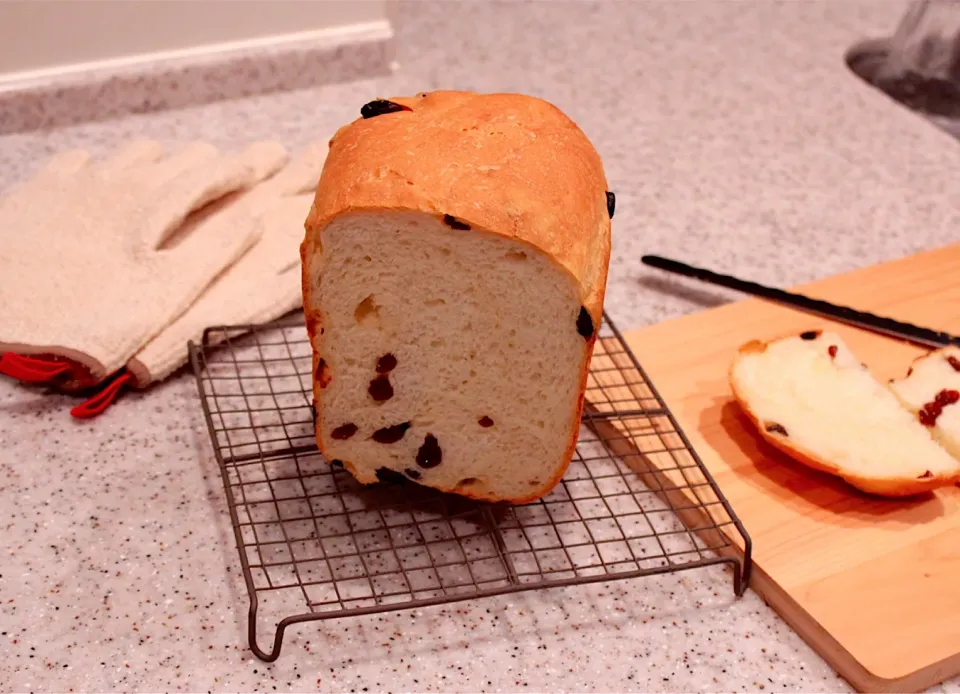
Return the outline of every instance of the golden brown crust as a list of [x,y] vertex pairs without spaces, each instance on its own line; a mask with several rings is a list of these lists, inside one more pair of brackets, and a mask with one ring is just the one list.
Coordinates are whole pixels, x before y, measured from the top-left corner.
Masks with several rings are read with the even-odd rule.
[[[537,98],[519,94],[481,94],[459,91],[438,91],[410,97],[392,97],[388,100],[410,109],[354,121],[340,128],[330,141],[330,149],[305,226],[306,233],[300,250],[303,271],[302,282],[307,328],[315,350],[320,346],[321,315],[314,307],[310,277],[311,258],[319,252],[323,229],[340,214],[362,211],[412,211],[430,214],[442,220],[449,214],[457,224],[501,236],[538,248],[569,275],[594,326],[593,334],[585,340],[584,358],[580,366],[580,393],[563,465],[540,489],[509,502],[524,503],[541,497],[560,481],[572,458],[578,437],[590,357],[601,321],[609,266],[611,222],[607,204],[608,185],[600,157],[581,129],[554,105]],[[322,407],[318,404],[317,439],[321,449]],[[317,402],[321,403],[314,352],[314,391]],[[460,490],[464,496],[472,496],[470,490]]]
[[731,364],[729,372],[729,381],[734,399],[762,439],[793,460],[803,465],[839,478],[861,491],[872,495],[895,498],[908,497],[928,493],[940,488],[960,482],[960,473],[922,478],[903,477],[897,478],[870,478],[852,474],[844,470],[834,463],[819,457],[788,438],[775,432],[767,431],[766,425],[752,409],[746,396],[738,387],[734,372],[738,361],[745,355],[762,353],[776,339],[766,342],[752,340],[742,345]]
[[[538,98],[519,94],[480,94],[458,91],[438,91],[419,96],[388,99],[412,109],[354,121],[340,128],[330,141],[330,149],[305,226],[307,232],[300,252],[304,262],[316,251],[322,229],[339,214],[352,211],[418,211],[456,220],[537,247],[567,271],[580,288],[581,300],[597,326],[601,317],[609,261],[611,223],[606,201],[607,181],[599,155],[581,129],[555,106]],[[304,277],[305,303],[309,303],[310,286]]]

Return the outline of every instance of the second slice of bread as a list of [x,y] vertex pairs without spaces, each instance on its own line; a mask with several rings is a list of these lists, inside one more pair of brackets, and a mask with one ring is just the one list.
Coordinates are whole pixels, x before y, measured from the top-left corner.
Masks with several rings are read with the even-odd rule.
[[889,389],[877,381],[843,341],[833,332],[812,331],[767,342],[753,341],[742,346],[731,367],[730,378],[734,395],[765,439],[797,461],[839,477],[860,490],[876,495],[898,497],[922,493],[960,481],[960,463],[933,439],[928,431],[898,400]]
[[952,347],[936,350],[915,360],[905,377],[890,382],[889,387],[907,409],[916,416],[920,423],[928,427],[933,437],[956,458],[960,459],[960,349]]

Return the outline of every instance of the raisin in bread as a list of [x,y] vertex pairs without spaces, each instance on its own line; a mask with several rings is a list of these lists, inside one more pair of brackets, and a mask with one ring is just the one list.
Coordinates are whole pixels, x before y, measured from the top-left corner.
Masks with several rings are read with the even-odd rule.
[[935,441],[925,427],[904,408],[889,389],[874,378],[835,332],[812,331],[767,342],[752,341],[741,347],[731,366],[730,379],[734,396],[766,440],[798,462],[839,477],[863,491],[877,495],[898,497],[922,493],[960,480],[960,463]]
[[933,437],[956,458],[960,459],[960,347],[946,347],[931,352],[915,360],[905,376],[890,383],[889,387],[907,409],[917,417],[918,421],[929,429]]
[[314,352],[314,388],[317,444],[328,459],[338,461],[363,484],[403,477],[440,490],[487,501],[519,503],[537,499],[557,484],[570,462],[578,435],[588,365],[601,317],[608,270],[614,197],[609,193],[600,157],[582,131],[553,104],[520,94],[481,94],[447,91],[371,102],[333,137],[301,247],[305,317]]

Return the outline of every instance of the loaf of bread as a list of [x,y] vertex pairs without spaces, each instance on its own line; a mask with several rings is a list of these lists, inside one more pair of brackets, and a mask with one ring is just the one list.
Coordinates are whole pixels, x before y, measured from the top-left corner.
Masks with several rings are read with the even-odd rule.
[[763,438],[798,462],[839,477],[864,492],[882,496],[903,497],[922,493],[960,481],[960,463],[933,439],[928,430],[898,400],[885,385],[877,381],[835,332],[812,331],[767,342],[752,341],[742,346],[731,365],[730,380],[734,395]]
[[956,458],[960,460],[960,347],[946,347],[931,352],[915,360],[905,376],[890,383],[889,387],[907,409],[917,417],[918,421],[929,429],[933,437]]
[[570,462],[578,435],[588,364],[601,320],[608,268],[614,203],[598,153],[575,123],[552,104],[531,96],[443,91],[374,101],[362,107],[361,116],[335,133],[309,216],[301,249],[305,316],[314,354],[314,389],[317,444],[327,459],[343,466],[362,483],[405,480],[480,500],[521,504],[544,495],[558,483]]

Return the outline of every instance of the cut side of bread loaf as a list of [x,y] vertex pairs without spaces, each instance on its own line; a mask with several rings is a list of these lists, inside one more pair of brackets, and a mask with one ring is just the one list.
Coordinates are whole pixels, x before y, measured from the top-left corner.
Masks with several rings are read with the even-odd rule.
[[929,429],[934,438],[956,458],[960,460],[960,347],[945,347],[931,352],[915,360],[905,376],[890,383],[889,387],[907,409],[917,417],[918,421]]
[[765,440],[802,464],[835,475],[866,493],[900,498],[925,492],[960,481],[960,463],[932,438],[929,431],[899,401],[885,385],[876,380],[836,333],[816,330],[767,342],[752,341],[742,346],[732,364],[730,378],[735,397]]
[[314,389],[317,443],[327,459],[338,461],[362,483],[403,480],[485,501],[523,503],[544,495],[558,483],[571,461],[579,429],[588,364],[601,318],[609,255],[611,207],[600,160],[585,136],[556,107],[528,96],[440,92],[366,105],[364,118],[341,129],[334,137],[306,228],[302,249],[305,314],[315,357]]
[[318,398],[326,454],[342,461],[361,482],[374,482],[383,467],[442,489],[498,498],[524,498],[552,485],[569,453],[571,433],[576,427],[586,342],[577,329],[580,300],[569,278],[539,250],[486,233],[456,231],[429,214],[394,212],[361,212],[341,216],[325,230],[317,287],[322,300],[324,334],[321,343],[327,385]]

